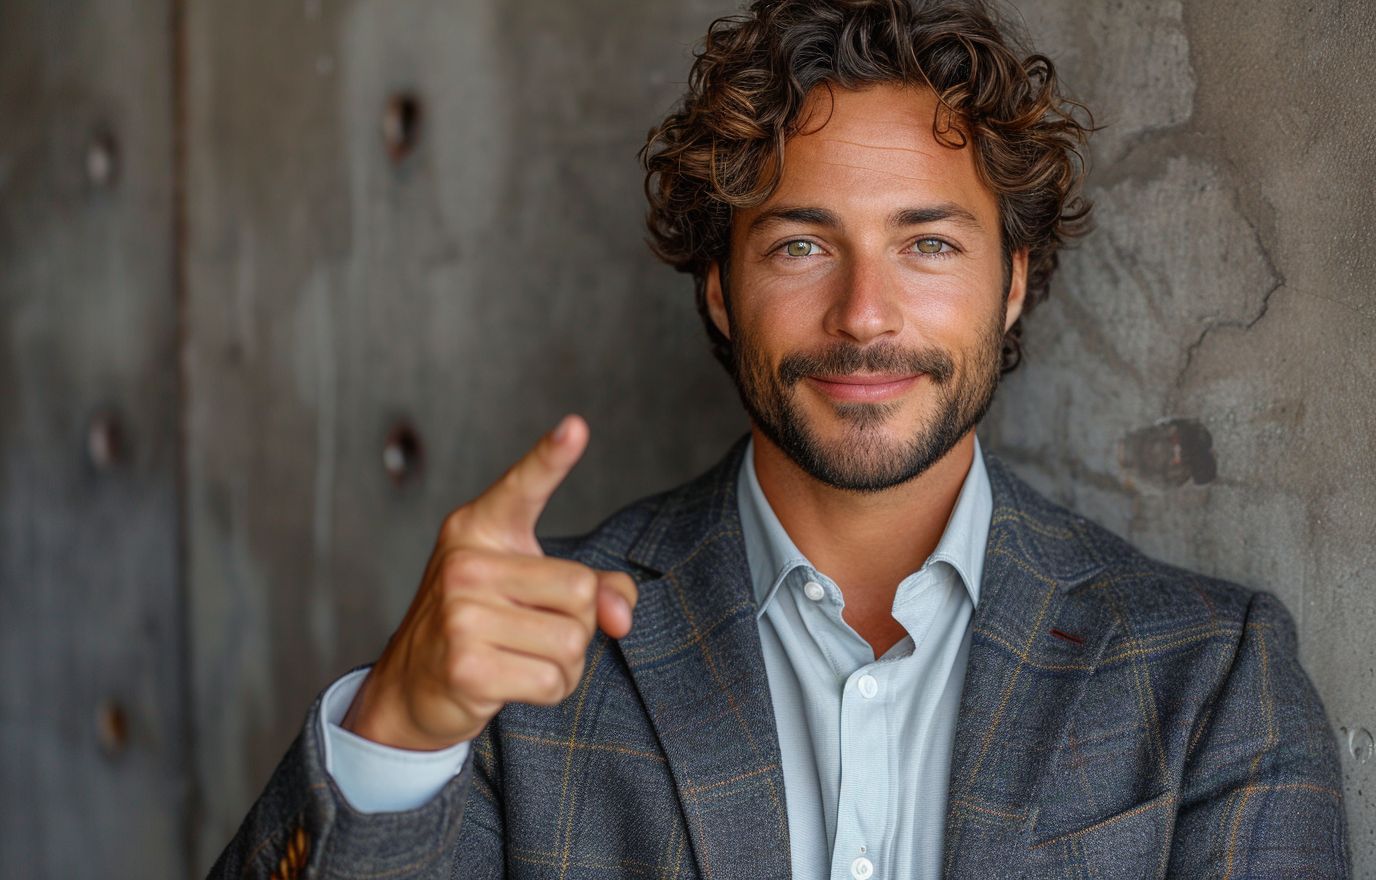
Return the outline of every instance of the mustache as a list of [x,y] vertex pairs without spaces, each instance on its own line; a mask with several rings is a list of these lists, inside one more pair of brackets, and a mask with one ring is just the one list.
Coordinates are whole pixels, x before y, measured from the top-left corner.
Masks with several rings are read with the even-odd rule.
[[791,387],[809,375],[823,378],[843,376],[861,372],[910,374],[923,373],[938,385],[947,383],[955,374],[955,363],[950,354],[938,348],[908,349],[891,342],[882,342],[863,346],[850,343],[838,342],[823,349],[786,355],[780,362],[777,373],[785,387]]

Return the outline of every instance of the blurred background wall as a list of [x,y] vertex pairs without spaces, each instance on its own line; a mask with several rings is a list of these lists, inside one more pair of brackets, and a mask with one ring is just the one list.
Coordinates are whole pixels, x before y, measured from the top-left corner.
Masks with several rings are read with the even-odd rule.
[[[584,530],[622,503],[705,469],[746,426],[731,387],[707,353],[686,280],[654,262],[644,246],[637,148],[681,90],[695,39],[732,3],[701,0],[0,0],[0,816],[0,878],[198,877],[224,846],[325,683],[377,654],[415,588],[441,516],[480,490],[565,411],[589,417],[594,445],[548,511],[543,532]],[[1303,660],[1326,702],[1344,763],[1358,877],[1376,877],[1376,660],[1376,390],[1375,113],[1376,7],[1354,2],[1022,0],[1024,25],[1105,127],[1092,147],[1099,230],[1067,257],[1050,301],[1029,321],[1027,366],[1008,381],[982,435],[1038,487],[1167,560],[1278,593],[1297,619]]]

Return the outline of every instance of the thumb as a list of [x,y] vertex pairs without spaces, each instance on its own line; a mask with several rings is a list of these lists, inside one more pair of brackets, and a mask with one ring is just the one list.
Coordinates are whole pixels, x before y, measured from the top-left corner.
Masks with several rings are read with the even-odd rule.
[[472,522],[485,539],[507,549],[541,555],[534,535],[535,526],[550,498],[581,457],[589,441],[590,432],[586,422],[578,415],[568,415],[486,491],[471,503]]
[[629,634],[632,624],[632,611],[638,600],[638,589],[633,579],[625,573],[598,571],[597,619],[599,628],[616,640]]

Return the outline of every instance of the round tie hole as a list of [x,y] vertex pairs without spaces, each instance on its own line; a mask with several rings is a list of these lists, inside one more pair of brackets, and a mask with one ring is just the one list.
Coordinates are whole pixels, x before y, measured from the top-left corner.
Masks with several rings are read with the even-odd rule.
[[86,440],[88,459],[98,471],[110,471],[122,463],[126,458],[128,451],[128,438],[120,419],[115,412],[103,412],[93,417],[88,428]]
[[107,699],[97,710],[96,719],[97,738],[102,749],[108,757],[115,758],[122,754],[127,749],[129,738],[129,723],[127,715],[122,706],[116,702]]
[[383,127],[384,142],[389,156],[393,163],[400,162],[414,151],[418,139],[422,114],[421,103],[415,95],[408,93],[399,93],[389,98],[384,112]]
[[112,132],[106,129],[102,129],[93,133],[87,147],[85,158],[85,171],[89,184],[98,189],[107,189],[113,186],[118,176],[119,164],[118,144]]
[[418,482],[423,462],[423,447],[419,436],[413,426],[406,422],[397,422],[389,431],[384,442],[382,453],[382,463],[385,472],[394,485],[400,488]]

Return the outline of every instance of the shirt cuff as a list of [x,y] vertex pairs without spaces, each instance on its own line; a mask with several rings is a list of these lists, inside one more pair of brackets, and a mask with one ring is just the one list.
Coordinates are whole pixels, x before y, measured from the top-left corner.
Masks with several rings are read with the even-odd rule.
[[419,808],[428,802],[460,771],[469,752],[470,742],[463,742],[439,751],[410,751],[381,745],[344,729],[340,725],[369,670],[365,668],[350,672],[333,683],[323,697],[320,715],[323,734],[326,769],[350,805],[361,813],[397,812]]

